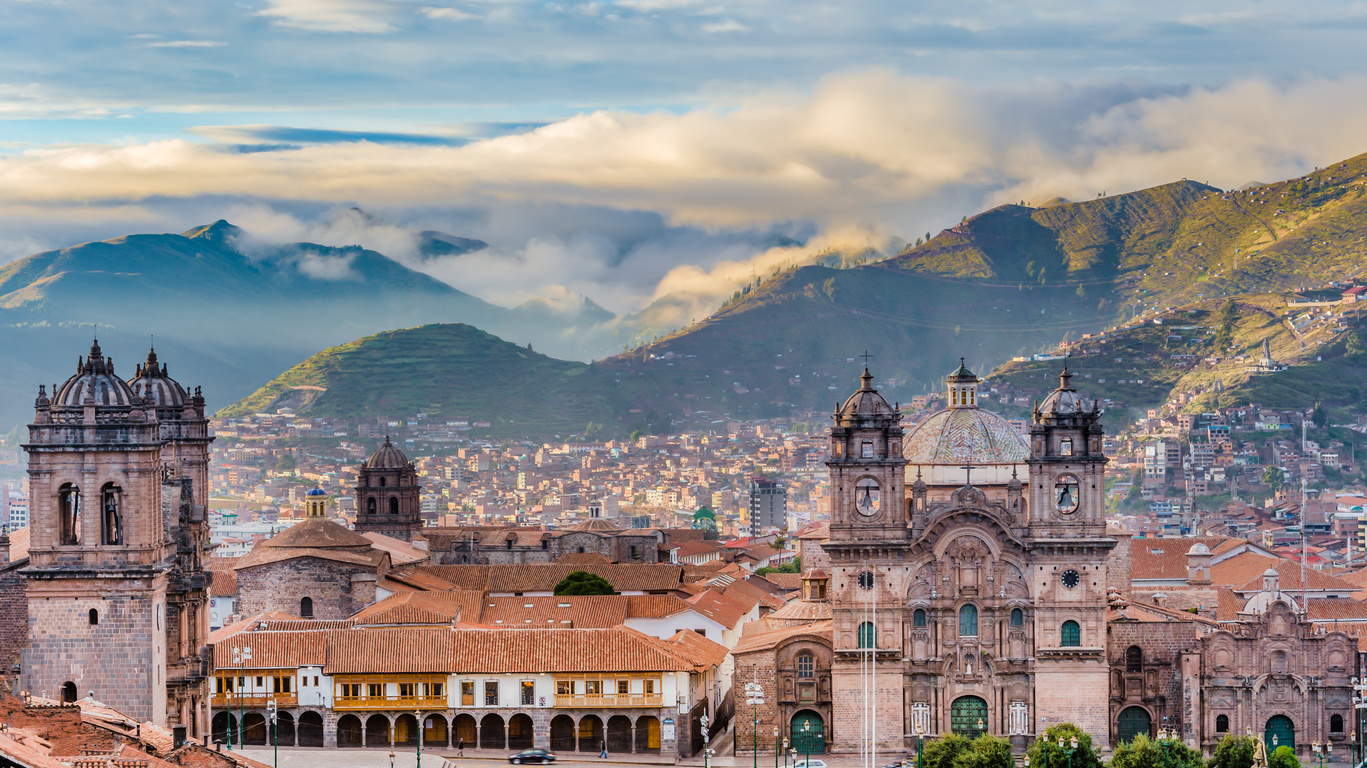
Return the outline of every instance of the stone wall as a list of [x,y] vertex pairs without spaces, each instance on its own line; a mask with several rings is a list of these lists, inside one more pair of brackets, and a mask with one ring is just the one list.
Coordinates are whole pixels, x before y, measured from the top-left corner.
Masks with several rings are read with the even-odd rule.
[[373,570],[365,566],[307,557],[293,559],[247,568],[238,572],[238,615],[248,617],[264,612],[279,610],[294,616],[300,616],[302,598],[311,598],[314,619],[345,619],[373,601],[375,583],[373,579],[368,582],[353,584],[353,574],[373,574]]
[[26,580],[18,574],[20,569],[29,565],[26,558],[0,568],[0,675],[8,676],[11,671],[17,668],[21,652],[28,640],[28,605]]

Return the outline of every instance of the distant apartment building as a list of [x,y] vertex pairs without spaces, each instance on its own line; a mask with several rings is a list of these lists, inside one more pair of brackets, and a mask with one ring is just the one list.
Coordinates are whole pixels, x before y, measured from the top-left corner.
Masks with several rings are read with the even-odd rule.
[[772,528],[780,528],[787,524],[787,497],[786,488],[777,480],[760,476],[754,476],[749,485],[749,495],[748,518],[752,534]]

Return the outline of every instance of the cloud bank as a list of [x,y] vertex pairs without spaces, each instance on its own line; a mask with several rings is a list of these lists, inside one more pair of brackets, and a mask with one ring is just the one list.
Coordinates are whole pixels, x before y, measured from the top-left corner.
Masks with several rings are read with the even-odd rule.
[[[186,201],[215,200],[230,219],[262,238],[369,245],[465,290],[506,303],[565,287],[623,313],[669,295],[699,297],[696,307],[730,293],[740,282],[828,245],[879,244],[909,240],[1001,202],[1080,199],[1189,178],[1225,187],[1281,178],[1367,150],[1367,79],[1244,80],[1216,88],[1137,86],[1127,84],[978,86],[873,69],[830,75],[809,92],[762,89],[685,112],[590,111],[520,133],[454,143],[412,135],[319,134],[219,126],[202,132],[239,141],[293,138],[292,145],[230,146],[177,139],[119,145],[87,144],[21,149],[0,157],[0,201],[14,239],[55,240],[41,222],[78,221],[110,227],[167,220],[169,210],[184,214]],[[412,233],[421,227],[489,241],[489,251],[426,261],[417,255]],[[349,220],[336,212],[351,205],[383,213],[394,225]],[[306,1],[274,7],[314,8]],[[170,230],[204,221],[179,221]]]

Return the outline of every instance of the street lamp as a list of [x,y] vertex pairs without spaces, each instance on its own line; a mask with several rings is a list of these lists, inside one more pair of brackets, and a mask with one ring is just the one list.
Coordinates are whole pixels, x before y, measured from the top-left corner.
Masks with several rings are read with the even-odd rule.
[[395,753],[391,747],[389,754],[390,768],[394,768],[395,758]]
[[762,686],[757,682],[745,683],[746,703],[752,706],[753,720],[753,737],[752,758],[753,768],[758,768],[757,758],[758,748],[758,706],[765,704]]
[[276,702],[272,696],[267,703],[267,709],[268,717],[272,734],[273,754],[273,765],[278,768],[278,707]]
[[784,764],[785,768],[788,768],[789,764],[789,738],[785,735],[782,740],[782,745]]
[[1323,746],[1318,742],[1312,742],[1312,758],[1316,760],[1320,768],[1323,768],[1325,763],[1331,759],[1332,749],[1332,744],[1326,742]]
[[714,751],[707,746],[709,739],[709,729],[710,719],[705,713],[699,717],[704,745],[704,768],[708,768],[709,764],[709,757]]
[[415,710],[415,718],[417,729],[417,733],[416,764],[416,768],[421,768],[421,752],[423,736],[423,717],[420,710]]
[[804,760],[804,768],[809,768],[810,762],[810,744],[811,740],[810,733],[810,720],[808,719],[803,722],[804,747],[805,751]]
[[916,764],[917,768],[923,768],[922,761],[923,740],[925,735],[925,728],[924,724],[918,721],[915,728],[917,739],[917,760]]
[[1071,768],[1071,759],[1077,748],[1079,743],[1077,737],[1074,735],[1068,743],[1068,748],[1065,748],[1065,741],[1061,734],[1058,740],[1058,746],[1059,750],[1064,752],[1067,756],[1067,767]]
[[[243,721],[245,705],[244,698],[244,690],[246,686],[245,663],[251,660],[252,654],[250,646],[233,647],[233,662],[238,668],[239,672],[238,683],[239,713],[238,728],[239,746],[245,746],[245,735],[243,727]],[[229,732],[229,750],[232,750],[232,729],[230,721],[228,728]],[[230,715],[230,703],[228,709]]]

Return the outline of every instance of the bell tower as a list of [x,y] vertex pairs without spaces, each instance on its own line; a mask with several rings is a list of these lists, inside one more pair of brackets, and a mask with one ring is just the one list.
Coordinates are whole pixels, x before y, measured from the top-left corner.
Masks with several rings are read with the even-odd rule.
[[1104,501],[1104,468],[1107,460],[1102,450],[1103,431],[1097,402],[1085,402],[1071,384],[1072,375],[1065,364],[1058,387],[1034,411],[1030,432],[1028,530],[1035,609],[1036,709],[1038,731],[1055,722],[1070,720],[1105,745],[1109,730],[1108,699],[1109,674],[1106,654],[1107,558],[1117,540],[1106,536]]
[[901,450],[903,433],[900,414],[872,387],[872,376],[865,367],[859,389],[833,414],[834,424],[830,432],[830,459],[827,463],[830,473],[832,496],[831,541],[904,541],[908,538],[906,504],[904,499],[903,476],[906,463]]

